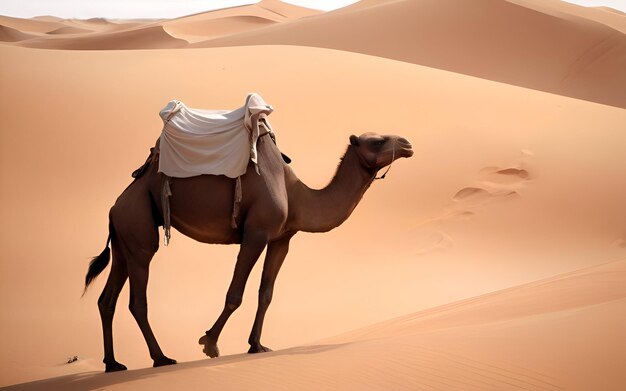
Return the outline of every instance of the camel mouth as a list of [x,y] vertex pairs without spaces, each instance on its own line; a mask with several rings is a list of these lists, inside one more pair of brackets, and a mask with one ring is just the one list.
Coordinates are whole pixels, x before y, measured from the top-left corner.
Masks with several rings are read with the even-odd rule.
[[403,138],[401,138],[396,141],[396,144],[399,148],[400,155],[401,157],[405,157],[407,158],[413,156],[414,152],[412,148],[412,144],[407,140]]

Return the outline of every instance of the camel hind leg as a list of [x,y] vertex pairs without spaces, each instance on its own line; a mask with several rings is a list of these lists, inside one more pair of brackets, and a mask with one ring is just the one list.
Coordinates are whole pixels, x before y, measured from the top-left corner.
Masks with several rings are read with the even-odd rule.
[[153,332],[148,320],[147,289],[150,263],[159,246],[158,227],[153,215],[153,209],[149,197],[144,198],[131,193],[128,199],[120,198],[112,210],[112,221],[115,227],[116,237],[121,245],[120,249],[125,259],[130,285],[130,299],[129,308],[139,327],[147,344],[150,355],[154,362],[155,367],[174,364],[177,362],[165,356],[162,351]]
[[137,322],[148,346],[151,358],[153,359],[153,367],[176,364],[176,360],[170,359],[164,355],[155,337],[148,320],[147,293],[147,286],[149,274],[149,263],[153,254],[143,254],[143,256],[137,256],[128,265],[130,281],[130,298],[129,309]]
[[103,361],[105,364],[105,372],[112,372],[126,370],[126,366],[116,361],[114,355],[112,329],[112,323],[115,311],[116,304],[120,293],[128,277],[126,262],[118,248],[116,241],[114,239],[111,244],[113,255],[111,270],[104,288],[98,300],[98,306],[102,322],[105,357]]

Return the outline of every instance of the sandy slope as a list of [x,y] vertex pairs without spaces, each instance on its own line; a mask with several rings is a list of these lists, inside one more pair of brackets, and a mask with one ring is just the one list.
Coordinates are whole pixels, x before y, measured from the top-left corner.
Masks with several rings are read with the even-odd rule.
[[[271,118],[281,148],[294,159],[292,166],[305,183],[318,188],[328,182],[351,133],[374,131],[402,134],[414,143],[416,157],[396,163],[385,181],[376,181],[347,224],[326,235],[303,234],[296,237],[282,271],[264,332],[264,342],[272,348],[286,348],[408,313],[624,256],[626,210],[621,196],[626,191],[624,153],[624,110],[376,57],[317,48],[275,47],[99,52],[45,51],[3,46],[0,74],[0,115],[2,119],[0,177],[12,190],[1,193],[0,299],[3,348],[0,354],[0,378],[5,384],[45,378],[70,355],[78,354],[98,369],[101,354],[99,321],[95,302],[106,276],[99,278],[83,300],[80,296],[87,258],[100,250],[106,237],[107,209],[130,180],[129,173],[141,163],[160,131],[159,109],[174,96],[195,107],[236,107],[248,91],[259,91],[276,109]],[[237,249],[232,246],[208,246],[195,243],[175,232],[170,246],[162,248],[153,261],[149,293],[151,321],[166,353],[184,362],[203,358],[196,341],[221,309]],[[128,293],[123,291],[115,323],[117,356],[133,370],[150,365],[145,345],[126,307]],[[250,281],[243,305],[225,329],[220,343],[223,354],[243,353],[254,313],[260,272],[257,267]],[[276,58],[282,61],[257,63],[252,72],[247,61],[251,56]],[[46,345],[25,345],[22,340],[35,338]]]
[[138,370],[112,375],[93,373],[55,378],[8,388],[8,390],[77,390],[105,388],[111,390],[144,390],[174,387],[187,389],[210,388],[233,390],[249,389],[268,390],[283,389],[400,390],[404,389],[449,390],[622,390],[626,385],[626,376],[622,372],[626,354],[626,340],[618,337],[626,326],[626,261],[619,261],[574,272],[548,279],[431,309],[346,334],[315,344],[292,348],[257,356],[239,355],[185,363],[171,368]]
[[[626,35],[586,16],[595,13],[581,7],[556,1],[547,3],[530,1],[516,2],[485,0],[471,1],[402,0],[389,2],[360,4],[340,10],[288,24],[273,26],[258,32],[249,32],[194,44],[195,47],[271,44],[303,45],[339,49],[386,57],[498,81],[622,107],[626,107],[626,70]],[[615,19],[625,18],[612,14]]]

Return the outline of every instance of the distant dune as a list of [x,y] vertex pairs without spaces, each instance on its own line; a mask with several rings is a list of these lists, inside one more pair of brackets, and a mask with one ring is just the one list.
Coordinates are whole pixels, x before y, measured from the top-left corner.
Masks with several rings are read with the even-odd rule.
[[47,32],[47,34],[82,34],[92,32],[91,30],[75,27],[67,26],[65,27],[61,27],[57,29]]
[[321,12],[274,0],[265,0],[255,4],[223,9],[196,14],[167,21],[163,23],[167,31],[175,36],[195,42],[217,37],[235,34],[247,31],[255,31],[260,28],[319,14]]
[[562,19],[566,19],[572,16],[591,20],[595,22],[600,23],[626,34],[626,19],[623,13],[608,7],[586,7],[563,1],[557,0],[505,0],[512,3],[521,5],[538,11],[543,13],[547,13]]
[[617,14],[622,16],[626,16],[626,13],[616,9],[609,7],[594,7],[601,10],[606,11]]
[[37,48],[67,49],[76,50],[110,50],[151,49],[179,48],[185,46],[189,43],[182,39],[176,38],[166,32],[161,25],[133,30],[129,30],[118,32],[107,32],[84,36],[77,38],[46,38],[33,39],[21,44],[28,47]]
[[218,37],[256,29],[277,23],[275,21],[257,16],[232,16],[220,18],[212,18],[208,20],[179,20],[166,23],[164,29],[173,36],[189,40],[194,42],[204,40],[211,37]]
[[17,42],[35,37],[33,35],[25,33],[13,28],[5,26],[0,25],[0,41],[7,42]]
[[51,20],[48,18],[39,19],[35,18],[31,19],[23,19],[0,15],[0,24],[27,33],[44,33],[64,26],[63,22],[59,20]]

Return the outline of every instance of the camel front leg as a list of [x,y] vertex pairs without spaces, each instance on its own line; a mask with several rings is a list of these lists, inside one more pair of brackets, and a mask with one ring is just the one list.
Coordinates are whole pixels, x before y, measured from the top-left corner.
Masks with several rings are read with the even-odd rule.
[[199,340],[199,344],[204,345],[203,351],[207,356],[214,357],[219,357],[219,350],[217,346],[217,342],[220,334],[224,326],[231,315],[241,304],[246,282],[254,265],[267,244],[267,236],[259,233],[249,233],[245,232],[238,256],[233,277],[226,296],[225,306],[220,316],[210,330]]
[[265,315],[268,308],[272,300],[274,284],[279,271],[288,252],[290,239],[293,235],[287,237],[271,243],[268,246],[259,292],[258,307],[253,327],[248,341],[251,347],[247,353],[258,353],[271,351],[272,350],[262,345],[260,341]]

